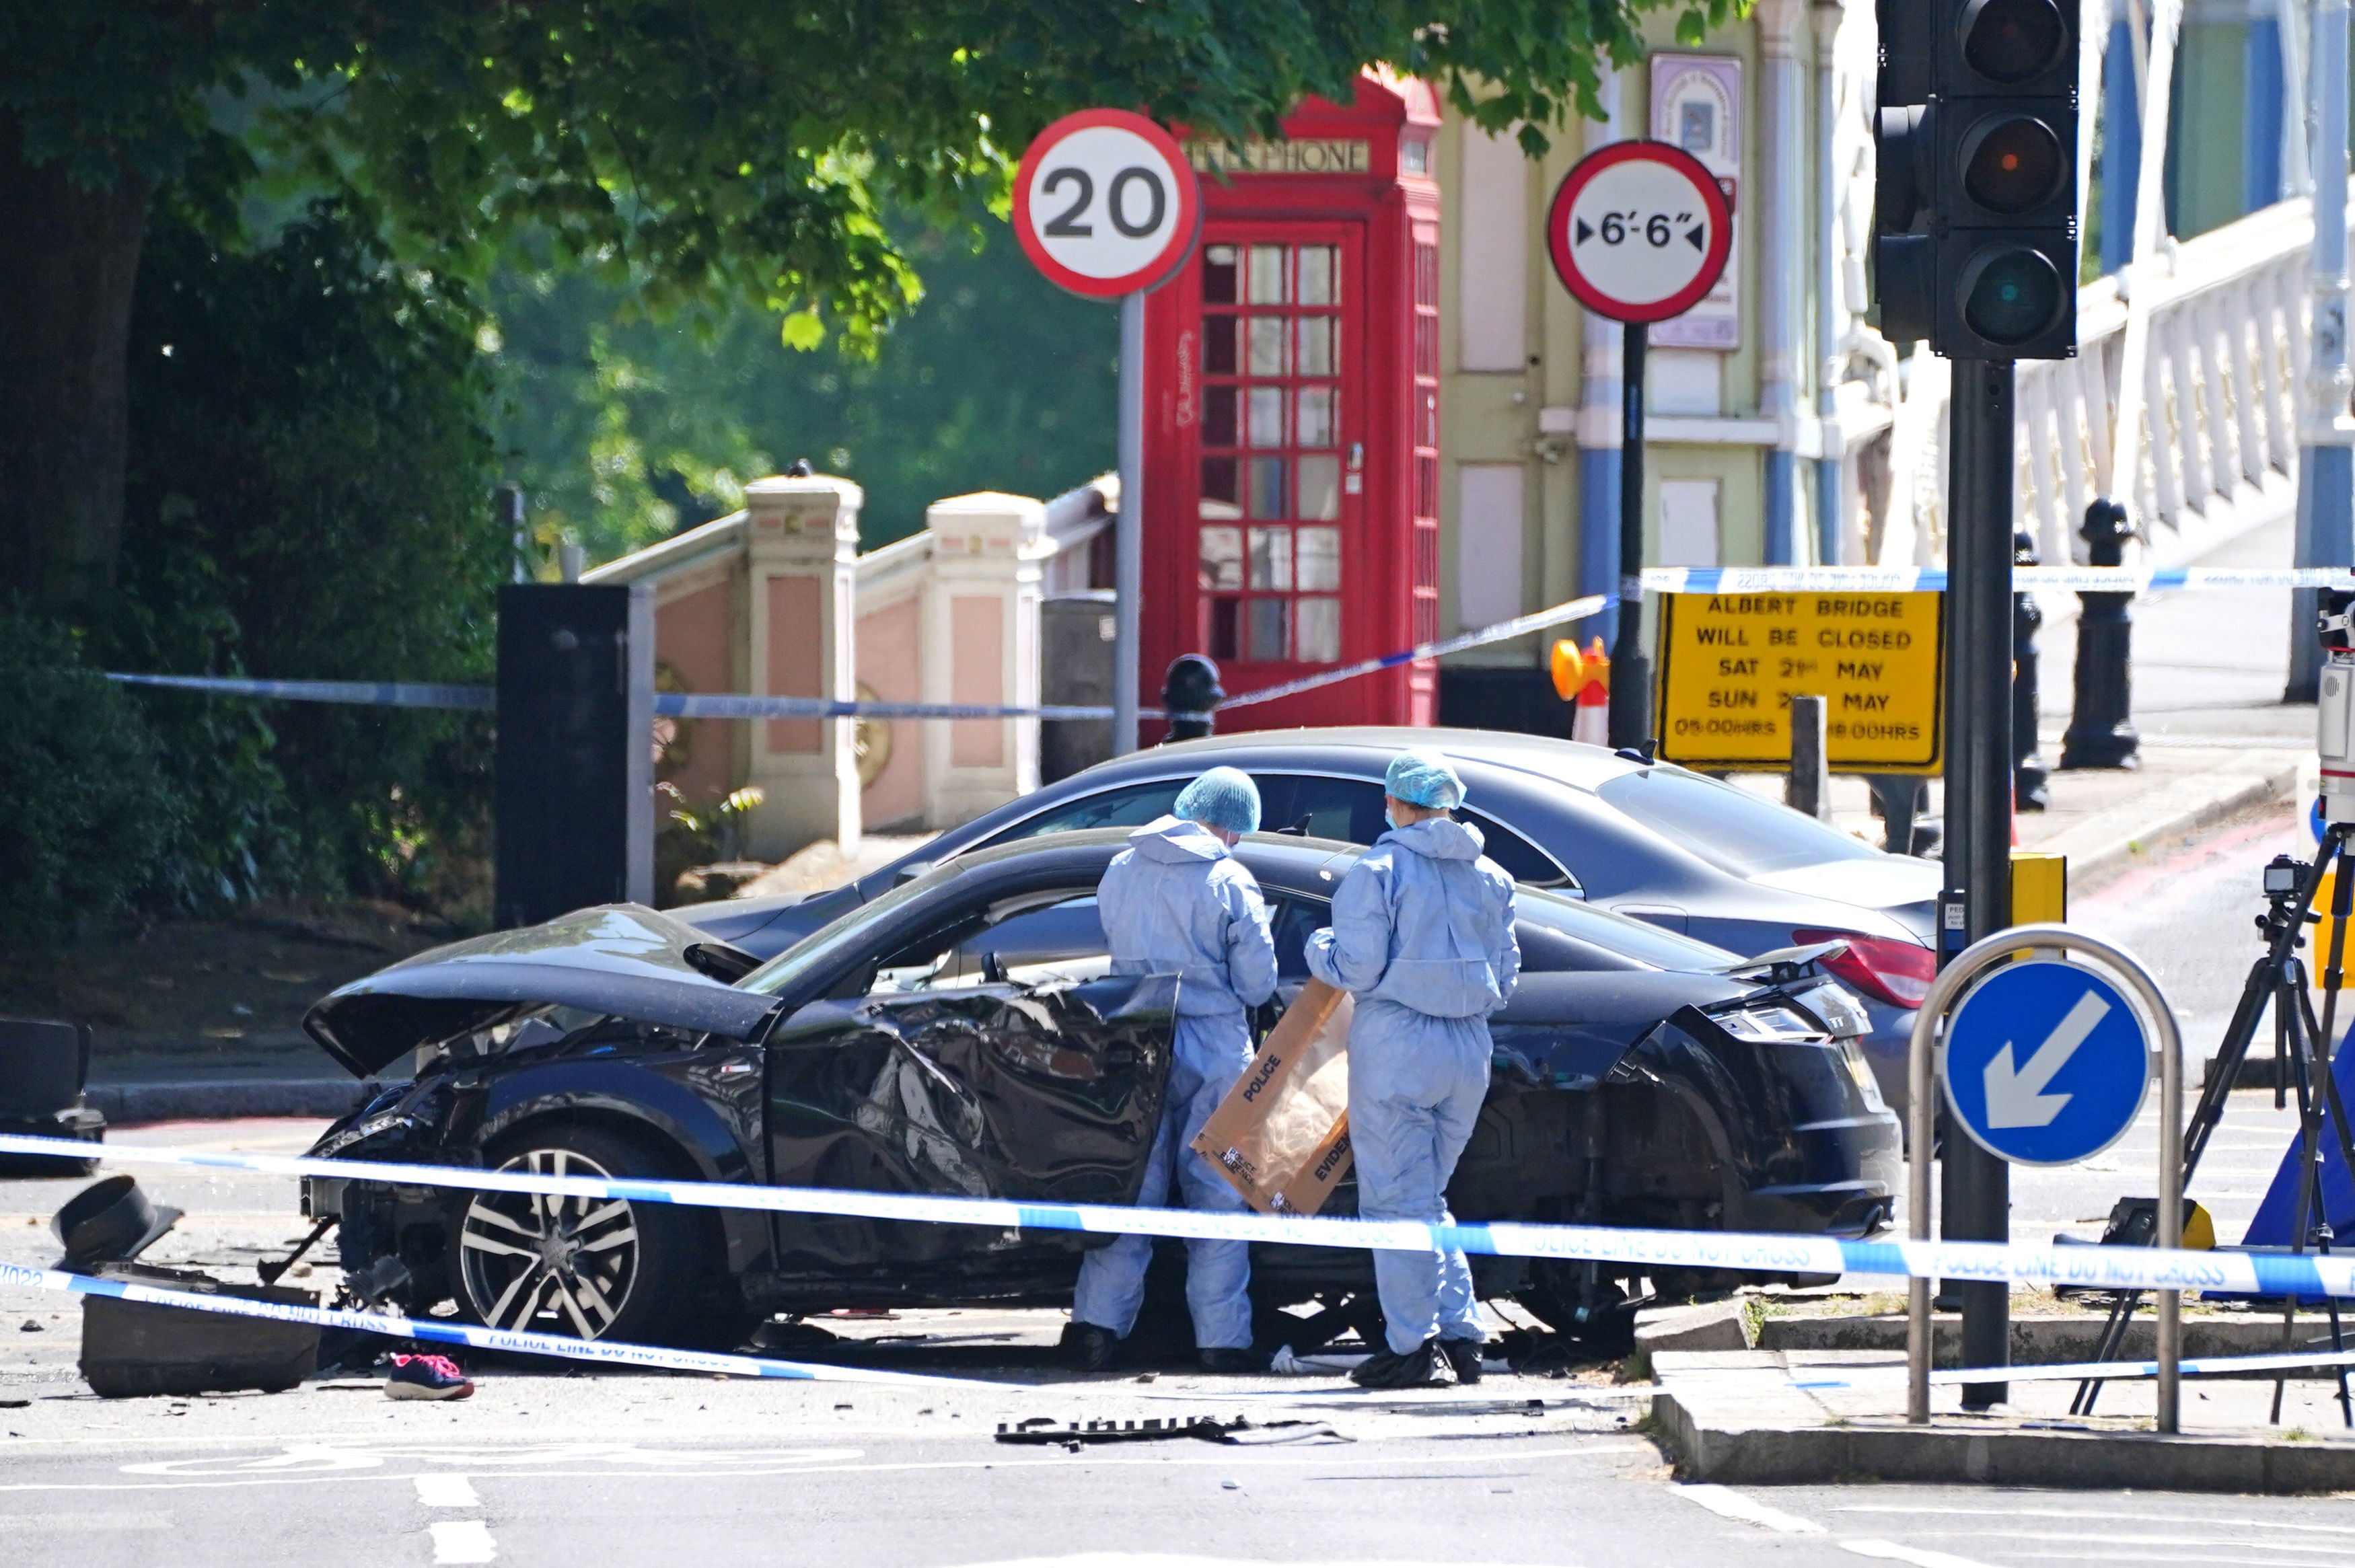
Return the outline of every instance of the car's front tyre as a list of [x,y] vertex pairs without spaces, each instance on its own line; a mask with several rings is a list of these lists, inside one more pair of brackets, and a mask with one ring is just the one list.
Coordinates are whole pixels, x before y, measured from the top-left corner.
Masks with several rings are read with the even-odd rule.
[[[660,1343],[678,1330],[689,1286],[700,1274],[693,1217],[671,1204],[484,1191],[469,1197],[453,1240],[453,1271],[460,1309],[467,1318],[490,1327],[587,1340]],[[590,1177],[670,1174],[660,1157],[636,1140],[601,1127],[559,1122],[524,1129],[495,1146],[486,1165],[506,1173]]]

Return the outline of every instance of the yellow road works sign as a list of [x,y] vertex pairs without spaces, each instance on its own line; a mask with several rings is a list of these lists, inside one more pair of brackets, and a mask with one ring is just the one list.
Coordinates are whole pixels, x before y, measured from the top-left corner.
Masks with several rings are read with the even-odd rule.
[[1843,772],[1934,772],[1941,767],[1942,597],[1938,592],[1792,592],[1669,594],[1662,597],[1657,706],[1662,757],[1690,767],[1730,769],[1780,769],[1790,761],[1788,705],[1794,695],[1825,696],[1829,767]]

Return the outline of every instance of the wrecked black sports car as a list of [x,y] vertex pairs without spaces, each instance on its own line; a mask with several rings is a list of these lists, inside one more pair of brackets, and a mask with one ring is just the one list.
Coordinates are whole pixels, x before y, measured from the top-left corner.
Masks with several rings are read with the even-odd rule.
[[[333,1127],[312,1151],[322,1156],[908,1192],[1127,1204],[1140,1183],[1167,1075],[1174,976],[1112,977],[1094,905],[1096,883],[1126,832],[1056,834],[964,855],[859,907],[763,965],[650,908],[620,905],[442,948],[337,990],[305,1020],[313,1037],[356,1075],[377,1074],[414,1050],[417,1074]],[[1896,1186],[1898,1131],[1857,1046],[1863,1010],[1818,968],[1825,948],[1747,960],[1553,893],[1519,893],[1520,988],[1494,1025],[1494,1086],[1449,1195],[1458,1217],[1863,1235],[1885,1224]],[[589,1337],[730,1344],[767,1316],[886,1305],[1066,1302],[1087,1237],[1071,1233],[466,1192],[312,1178],[307,1211],[339,1220],[341,1256],[357,1295],[421,1313],[448,1301],[471,1320]],[[1238,848],[1268,895],[1287,988],[1305,980],[1303,949],[1358,847],[1271,834]],[[1266,1311],[1362,1291],[1371,1279],[1366,1253],[1264,1245],[1254,1249],[1253,1295]],[[1480,1286],[1567,1330],[1610,1284],[1610,1269],[1483,1256],[1474,1261]],[[1345,1182],[1325,1212],[1354,1213],[1355,1190]],[[1723,1282],[1653,1277],[1671,1291]]]

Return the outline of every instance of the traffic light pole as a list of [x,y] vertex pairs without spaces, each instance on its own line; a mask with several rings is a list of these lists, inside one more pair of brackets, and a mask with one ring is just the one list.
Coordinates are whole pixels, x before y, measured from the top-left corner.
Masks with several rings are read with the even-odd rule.
[[[1944,630],[1945,668],[1945,875],[1947,887],[1962,892],[1964,927],[1960,943],[1944,945],[1943,957],[2010,925],[2014,416],[2015,366],[2010,361],[1957,360],[1953,363],[1948,508],[1948,575]],[[1969,1138],[1951,1129],[1942,1140],[1941,1234],[1951,1240],[2009,1241],[2009,1167]],[[1956,1284],[1962,1306],[1963,1364],[1976,1368],[2009,1364],[2009,1285],[2001,1281]],[[2006,1400],[2006,1383],[1978,1383],[1964,1388],[1965,1408],[1984,1408]]]
[[1620,492],[1619,601],[1609,683],[1608,736],[1613,747],[1640,747],[1651,736],[1651,677],[1643,639],[1644,620],[1641,578],[1644,558],[1644,462],[1645,386],[1649,327],[1634,322],[1623,328],[1622,407],[1623,410]]

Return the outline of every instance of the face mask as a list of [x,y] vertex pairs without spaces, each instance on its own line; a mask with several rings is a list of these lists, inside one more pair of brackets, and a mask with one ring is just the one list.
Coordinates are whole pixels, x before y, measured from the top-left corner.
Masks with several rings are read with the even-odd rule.
[[1392,830],[1398,829],[1400,825],[1391,808],[1386,806],[1383,814],[1386,824]]

